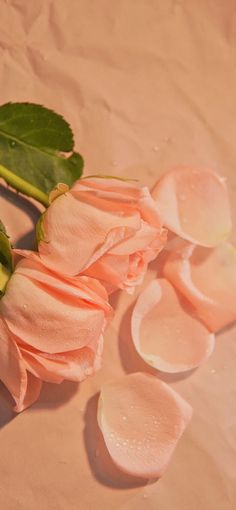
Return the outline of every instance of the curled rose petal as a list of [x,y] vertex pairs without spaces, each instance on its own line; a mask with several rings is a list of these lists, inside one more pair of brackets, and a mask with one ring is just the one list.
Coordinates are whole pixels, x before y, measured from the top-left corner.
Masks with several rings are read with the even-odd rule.
[[53,361],[47,362],[47,360],[42,359],[41,353],[29,352],[31,351],[21,348],[21,353],[25,364],[28,371],[32,374],[37,377],[41,380],[45,382],[60,384],[65,378],[60,374],[60,364],[58,369],[58,362],[54,365]]
[[133,342],[140,356],[149,364],[155,368],[162,371],[172,373],[186,371],[195,368],[201,364],[209,357],[213,350],[215,341],[214,335],[210,333],[203,323],[198,320],[194,315],[188,304],[179,298],[171,284],[165,279],[153,280],[148,286],[140,295],[136,303],[133,311],[131,325]]
[[26,366],[29,371],[30,372],[44,381],[52,383],[60,383],[65,379],[80,382],[100,368],[101,364],[101,359],[103,344],[103,336],[101,335],[99,339],[93,342],[94,345],[87,346],[77,350],[64,353],[55,353],[51,354],[32,351],[21,347],[21,352]]
[[[128,293],[133,293],[136,286],[141,284],[146,273],[149,262],[155,259],[157,255],[162,249],[166,241],[166,231],[163,229],[158,238],[149,243],[149,248],[142,253],[142,250],[138,250],[133,253],[122,255],[114,251],[104,255],[86,271],[86,275],[99,279],[106,289],[109,294],[118,288],[125,288]],[[119,246],[116,248],[119,253]],[[129,244],[127,243],[127,249]]]
[[125,376],[121,379],[103,386],[100,395],[98,407],[98,422],[110,455],[114,462],[121,470],[134,476],[145,478],[156,478],[161,476],[166,469],[177,443],[192,415],[192,407],[167,384],[150,375],[142,373],[136,373]]
[[164,274],[172,283],[193,305],[196,309],[199,316],[205,323],[209,329],[215,332],[236,320],[236,249],[228,243],[224,243],[213,249],[208,249],[187,244],[174,253],[170,254],[164,267]]
[[36,378],[31,374],[27,372],[21,353],[17,345],[11,337],[3,320],[0,318],[0,379],[7,388],[16,402],[15,411],[20,412],[36,401],[40,393],[42,382]]
[[41,391],[42,385],[42,381],[29,372],[27,370],[27,386],[24,395],[22,399],[22,402],[18,403],[16,407],[13,409],[17,412],[20,412],[29,407],[35,402],[38,400]]
[[231,218],[228,195],[226,185],[224,179],[209,169],[201,169],[185,168],[180,167],[168,172],[157,182],[152,191],[152,195],[156,202],[160,213],[166,226],[172,231],[188,241],[204,246],[209,247],[215,246],[224,241],[229,235],[231,228]]

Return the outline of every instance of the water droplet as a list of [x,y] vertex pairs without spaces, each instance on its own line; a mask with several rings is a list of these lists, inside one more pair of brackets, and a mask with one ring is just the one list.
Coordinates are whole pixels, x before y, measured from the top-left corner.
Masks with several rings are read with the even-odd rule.
[[13,139],[11,142],[10,140],[10,145],[11,147],[15,147],[16,143]]
[[125,422],[127,420],[127,416],[123,415],[122,418]]

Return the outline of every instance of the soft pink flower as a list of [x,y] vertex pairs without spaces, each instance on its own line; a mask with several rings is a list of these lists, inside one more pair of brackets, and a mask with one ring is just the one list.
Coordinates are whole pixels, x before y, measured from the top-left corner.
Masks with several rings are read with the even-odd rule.
[[[20,411],[37,399],[40,390],[41,380],[59,383],[66,379],[74,381],[81,381],[100,367],[101,356],[103,343],[103,333],[111,308],[108,303],[106,290],[97,280],[86,276],[64,278],[44,267],[39,260],[22,259],[18,264],[8,284],[5,295],[0,302],[0,376],[4,383],[12,394],[16,402],[16,410]],[[28,382],[29,377],[31,385],[33,379],[34,384],[29,387]]]
[[116,288],[130,288],[141,282],[149,262],[154,259],[163,247],[166,240],[166,231],[162,226],[162,222],[157,211],[157,207],[147,187],[143,187],[114,179],[92,178],[78,180],[69,191],[56,198],[44,214],[41,225],[41,232],[43,239],[39,244],[39,252],[42,262],[53,270],[69,276],[74,276],[82,273],[96,278],[103,282],[110,291]]

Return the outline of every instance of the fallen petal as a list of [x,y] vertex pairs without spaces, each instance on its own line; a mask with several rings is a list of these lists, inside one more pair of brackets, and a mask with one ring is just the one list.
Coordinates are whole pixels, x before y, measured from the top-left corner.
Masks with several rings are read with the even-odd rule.
[[121,379],[103,386],[99,399],[98,410],[98,422],[111,457],[116,465],[123,471],[132,475],[148,479],[160,477],[166,469],[178,441],[192,416],[192,407],[168,385],[155,377],[144,373],[136,373],[125,376]]
[[135,305],[132,316],[131,324],[132,336],[134,344],[140,356],[150,365],[159,370],[171,373],[182,372],[195,368],[201,364],[209,357],[213,350],[215,341],[214,335],[210,333],[203,323],[195,317],[192,308],[188,307],[188,304],[179,298],[171,284],[165,279],[153,280],[148,286],[140,295]]
[[194,169],[186,167],[179,167],[167,173],[157,182],[152,191],[152,196],[156,200],[159,212],[165,224],[170,230],[186,240],[203,246],[210,247],[215,246],[224,241],[229,235],[231,228],[231,218],[229,202],[226,185],[224,179],[209,169]]
[[187,244],[175,253],[170,254],[164,267],[164,274],[172,283],[195,307],[200,318],[203,320],[210,330],[215,332],[236,320],[236,249],[228,243],[224,243],[213,249],[208,249]]

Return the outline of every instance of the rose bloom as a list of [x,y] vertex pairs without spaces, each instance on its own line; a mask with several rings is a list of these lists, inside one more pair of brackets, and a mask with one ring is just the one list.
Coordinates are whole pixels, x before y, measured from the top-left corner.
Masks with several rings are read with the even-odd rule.
[[166,242],[166,231],[163,227],[156,205],[147,187],[143,187],[116,179],[108,178],[86,178],[77,181],[70,190],[56,198],[43,215],[40,225],[39,255],[45,265],[55,271],[68,276],[74,276],[82,273],[97,278],[105,285],[109,292],[118,288],[124,288],[131,289],[142,281],[146,271],[148,263],[156,257]]
[[39,394],[41,386],[41,381],[59,383],[66,379],[73,381],[81,381],[100,367],[103,344],[103,333],[111,308],[107,300],[107,293],[103,286],[95,279],[85,276],[72,277],[67,279],[45,268],[35,254],[35,260],[25,258],[18,263],[15,270],[8,283],[6,292],[0,302],[0,378],[12,394],[16,404],[15,410],[19,412],[36,400]]

